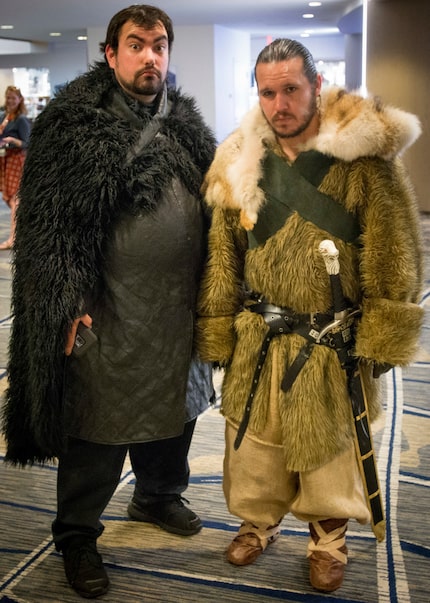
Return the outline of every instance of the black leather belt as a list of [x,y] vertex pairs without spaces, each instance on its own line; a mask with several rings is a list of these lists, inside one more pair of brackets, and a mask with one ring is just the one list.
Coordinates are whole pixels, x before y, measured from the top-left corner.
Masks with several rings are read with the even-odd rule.
[[258,385],[261,372],[266,359],[271,340],[276,336],[294,333],[298,334],[305,338],[306,342],[302,347],[292,364],[286,370],[281,383],[281,388],[285,393],[290,389],[304,365],[309,358],[316,343],[333,347],[330,339],[319,339],[319,334],[323,327],[333,321],[333,315],[320,313],[310,314],[299,314],[286,307],[281,307],[265,302],[260,299],[254,303],[251,302],[247,309],[252,312],[260,314],[264,319],[269,328],[261,346],[252,381],[251,390],[245,408],[244,414],[238,430],[234,444],[235,451],[239,448],[247,428],[255,395]]
[[262,301],[258,301],[247,306],[248,310],[262,315],[271,332],[275,335],[281,334],[298,333],[305,337],[315,340],[323,327],[333,321],[333,314],[319,313],[314,313],[300,314],[287,307],[282,307]]

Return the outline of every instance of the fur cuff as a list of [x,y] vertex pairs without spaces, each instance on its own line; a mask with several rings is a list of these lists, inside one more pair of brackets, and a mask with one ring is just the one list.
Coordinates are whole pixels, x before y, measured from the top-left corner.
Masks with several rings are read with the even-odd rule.
[[356,342],[356,355],[380,363],[404,366],[412,362],[417,349],[419,336],[423,317],[423,309],[419,306],[412,303],[396,301],[380,298],[367,300],[363,304],[362,318],[358,326]]
[[207,362],[218,362],[221,366],[225,366],[231,359],[236,340],[233,324],[234,324],[234,316],[223,316],[221,317],[198,318],[196,328],[196,346],[198,354],[202,361]]

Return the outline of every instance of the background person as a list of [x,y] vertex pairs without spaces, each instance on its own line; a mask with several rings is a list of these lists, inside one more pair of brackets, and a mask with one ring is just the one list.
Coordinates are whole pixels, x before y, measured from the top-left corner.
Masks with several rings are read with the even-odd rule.
[[[102,532],[101,515],[117,487],[127,451],[137,480],[128,512],[133,519],[154,523],[168,531],[185,536],[197,533],[203,526],[198,516],[184,505],[182,495],[189,481],[188,453],[197,415],[209,406],[213,393],[211,366],[192,358],[196,292],[206,251],[206,222],[199,193],[203,176],[212,159],[216,141],[197,110],[194,100],[166,86],[166,77],[174,34],[170,17],[160,9],[146,5],[133,5],[118,12],[110,21],[102,48],[106,59],[62,89],[35,121],[24,172],[14,248],[13,315],[4,428],[7,444],[6,461],[21,465],[58,457],[57,515],[52,527],[56,548],[62,551],[67,580],[79,594],[90,599],[107,592],[109,581],[95,542]],[[71,354],[78,324],[91,326],[98,339],[84,354]]]
[[11,248],[13,244],[15,228],[15,216],[18,200],[17,196],[28,146],[31,129],[31,121],[26,117],[27,111],[24,99],[19,88],[12,86],[8,86],[5,93],[5,110],[0,115],[0,188],[4,200],[11,210],[11,227],[10,234],[7,240],[0,244],[0,250],[6,250]]
[[[226,555],[235,566],[251,564],[279,536],[281,520],[289,512],[309,524],[310,536],[308,551],[311,584],[320,591],[333,591],[341,586],[347,557],[345,535],[349,518],[368,524],[370,516],[354,448],[353,421],[345,374],[330,337],[315,345],[315,334],[334,319],[330,279],[318,245],[325,239],[332,239],[339,251],[342,286],[352,308],[360,308],[354,355],[361,360],[361,372],[368,399],[371,421],[380,413],[377,375],[391,365],[405,365],[414,358],[423,313],[418,304],[422,281],[422,254],[419,218],[413,191],[398,156],[420,133],[419,121],[413,115],[337,88],[321,89],[321,80],[309,51],[296,41],[280,38],[262,50],[255,65],[259,102],[244,118],[240,126],[218,148],[204,185],[207,202],[213,210],[208,262],[202,283],[199,305],[198,345],[202,358],[225,365],[221,409],[226,419],[226,445],[223,486],[229,510],[243,522]],[[250,420],[241,442],[239,428],[245,428],[248,411]],[[277,319],[283,332],[275,329]]]

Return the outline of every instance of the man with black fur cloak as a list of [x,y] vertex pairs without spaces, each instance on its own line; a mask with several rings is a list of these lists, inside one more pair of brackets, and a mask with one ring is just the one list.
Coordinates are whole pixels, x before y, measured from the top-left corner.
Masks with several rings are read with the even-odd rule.
[[99,518],[117,487],[127,451],[136,477],[135,491],[127,512],[133,519],[155,523],[168,531],[186,536],[200,531],[202,524],[197,515],[183,504],[182,494],[188,486],[189,472],[187,456],[196,419],[213,398],[211,365],[199,362],[193,351],[195,300],[206,249],[207,226],[199,191],[205,173],[213,157],[215,141],[191,98],[165,86],[173,35],[171,19],[161,9],[137,4],[118,12],[109,23],[105,42],[101,46],[106,58],[62,89],[35,121],[22,183],[13,262],[13,318],[4,423],[8,462],[23,465],[58,459],[58,510],[52,529],[56,546],[63,554],[66,575],[71,586],[84,597],[95,597],[107,592],[109,581],[95,543],[103,528]]

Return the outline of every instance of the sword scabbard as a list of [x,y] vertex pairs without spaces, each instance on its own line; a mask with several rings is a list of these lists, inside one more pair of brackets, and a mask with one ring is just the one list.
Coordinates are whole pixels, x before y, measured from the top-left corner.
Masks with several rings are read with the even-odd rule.
[[[350,397],[354,426],[356,456],[366,496],[366,500],[371,516],[372,529],[379,543],[385,538],[385,522],[382,499],[372,439],[366,394],[363,382],[359,360],[353,358],[353,339],[340,338],[337,332],[335,348],[342,367],[346,372],[348,392]],[[347,309],[348,305],[342,289],[340,276],[339,253],[333,242],[329,240],[321,241],[319,250],[324,260],[327,272],[330,278],[335,321],[333,323],[333,329],[340,327],[349,317]],[[351,316],[358,315],[359,311],[352,311]],[[326,328],[328,334],[330,329]]]
[[379,543],[385,539],[385,519],[379,480],[368,411],[367,399],[363,382],[361,367],[357,364],[354,374],[349,381],[351,401],[356,400],[357,404],[354,410],[355,438],[354,437],[357,458],[360,471],[366,493],[366,497],[371,516],[371,521],[372,529]]

